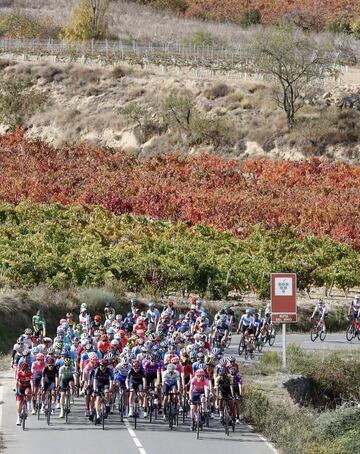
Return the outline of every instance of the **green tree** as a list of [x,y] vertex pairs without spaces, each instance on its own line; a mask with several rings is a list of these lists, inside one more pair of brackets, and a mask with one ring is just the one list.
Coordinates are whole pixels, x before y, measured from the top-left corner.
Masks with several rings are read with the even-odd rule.
[[105,38],[106,36],[108,24],[108,20],[109,0],[81,0],[80,5],[74,8],[69,22],[65,27],[63,33],[63,37],[70,42],[75,41],[88,41],[92,39],[100,40]]

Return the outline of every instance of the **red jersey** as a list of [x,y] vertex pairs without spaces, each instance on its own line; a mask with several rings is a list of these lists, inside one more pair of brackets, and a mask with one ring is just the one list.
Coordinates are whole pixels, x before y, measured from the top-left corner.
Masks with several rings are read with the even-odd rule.
[[31,386],[32,377],[32,373],[30,370],[25,372],[21,370],[20,369],[17,373],[17,379],[18,383],[21,388],[27,388]]

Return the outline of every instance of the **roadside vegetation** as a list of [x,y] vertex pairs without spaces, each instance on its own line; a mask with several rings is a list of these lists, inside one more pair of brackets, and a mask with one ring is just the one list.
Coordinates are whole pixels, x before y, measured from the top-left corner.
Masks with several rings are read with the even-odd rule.
[[275,352],[263,352],[257,365],[245,366],[244,374],[247,385],[242,406],[244,420],[253,424],[284,453],[315,454],[341,454],[359,451],[358,425],[360,418],[360,398],[357,375],[360,365],[358,357],[343,351],[310,353],[291,343],[287,353],[288,359],[287,370],[282,370],[280,355]]

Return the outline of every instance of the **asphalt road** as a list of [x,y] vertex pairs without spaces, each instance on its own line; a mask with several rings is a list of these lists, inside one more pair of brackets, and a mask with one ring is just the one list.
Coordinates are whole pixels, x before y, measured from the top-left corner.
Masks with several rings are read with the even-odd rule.
[[16,426],[16,403],[12,389],[13,385],[12,374],[10,371],[0,374],[0,421],[1,431],[4,437],[5,454],[78,454],[82,453],[91,454],[105,454],[112,453],[117,449],[128,454],[177,454],[192,453],[196,447],[197,454],[213,454],[221,452],[236,452],[239,448],[250,454],[270,454],[276,452],[265,440],[258,435],[248,426],[244,424],[237,425],[234,433],[227,437],[218,419],[211,420],[209,429],[204,429],[199,440],[196,439],[196,433],[189,431],[189,419],[185,425],[181,424],[171,432],[163,420],[151,424],[145,419],[139,420],[137,430],[133,430],[132,418],[126,419],[125,423],[121,423],[118,414],[110,415],[104,432],[101,427],[95,426],[84,417],[84,407],[82,399],[77,399],[69,417],[69,423],[59,419],[56,415],[52,417],[50,426],[47,426],[44,416],[38,421],[36,416],[29,416],[27,420],[27,427],[25,431]]
[[[15,424],[16,418],[16,411],[12,377],[12,372],[8,371],[0,374],[0,424],[5,444],[5,454],[50,454],[78,453],[97,454],[107,454],[118,448],[130,454],[173,454],[193,452],[195,447],[198,454],[206,453],[213,454],[223,451],[228,452],[235,452],[239,449],[250,454],[268,454],[273,453],[274,449],[248,426],[244,424],[237,425],[235,432],[226,437],[222,427],[217,419],[211,421],[211,427],[202,431],[200,441],[196,440],[195,433],[189,432],[189,420],[185,425],[181,424],[171,432],[167,426],[162,420],[151,424],[146,420],[140,420],[137,430],[133,430],[131,417],[124,423],[120,422],[118,415],[110,415],[104,432],[101,427],[96,427],[83,416],[84,408],[82,399],[78,399],[71,412],[68,425],[64,420],[59,420],[56,416],[52,418],[51,425],[47,426],[43,416],[39,422],[35,416],[29,416],[25,432]],[[328,334],[324,343],[319,340],[313,343],[308,334],[287,334],[287,343],[295,343],[308,350],[328,350],[343,349],[349,351],[360,351],[360,342],[356,339],[350,343],[345,340],[345,334]],[[281,334],[279,333],[271,350],[281,351]],[[234,335],[230,349],[231,354],[236,352],[239,336]],[[267,345],[263,351],[270,350]]]

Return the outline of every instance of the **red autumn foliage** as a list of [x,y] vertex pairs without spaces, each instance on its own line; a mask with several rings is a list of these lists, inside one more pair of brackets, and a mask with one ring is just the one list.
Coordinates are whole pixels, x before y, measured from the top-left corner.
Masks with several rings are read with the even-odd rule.
[[204,222],[221,229],[229,229],[241,236],[247,235],[254,223],[262,223],[269,227],[276,228],[285,225],[292,226],[300,235],[313,234],[319,236],[326,233],[335,240],[348,242],[360,251],[360,166],[350,165],[340,162],[331,163],[314,158],[307,161],[283,161],[251,160],[240,162],[210,155],[195,157],[182,157],[170,155],[139,161],[120,152],[115,153],[81,144],[55,149],[40,141],[29,142],[20,131],[0,137],[0,199],[14,203],[27,199],[38,202],[78,203],[84,205],[100,204],[116,214],[127,213],[139,214],[174,221],[182,220],[191,225]]
[[251,0],[188,0],[189,7],[185,13],[190,17],[200,17],[208,19],[239,22],[245,12],[256,8],[261,13],[262,23],[267,24],[272,24],[281,21],[284,17],[301,16],[303,21],[316,29],[322,28],[328,23],[333,22],[342,17],[352,20],[358,18],[360,11],[360,5],[358,0]]

